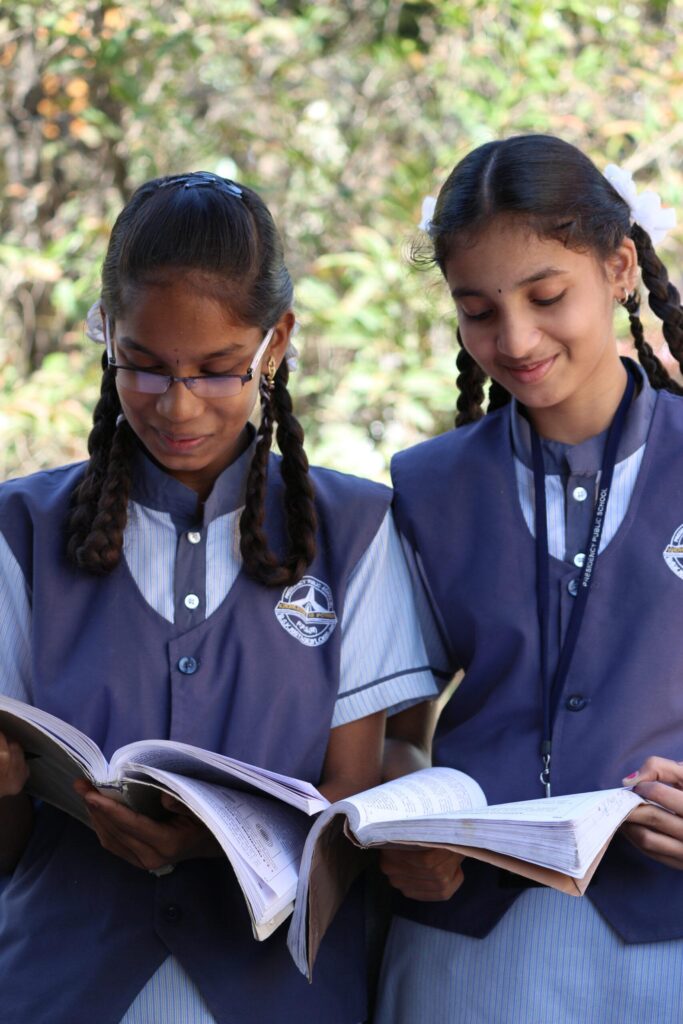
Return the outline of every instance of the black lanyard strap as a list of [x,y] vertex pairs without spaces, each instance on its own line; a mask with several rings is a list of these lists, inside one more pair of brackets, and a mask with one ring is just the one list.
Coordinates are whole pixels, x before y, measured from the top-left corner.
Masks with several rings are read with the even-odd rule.
[[548,541],[544,459],[541,440],[531,424],[531,435],[535,498],[535,528],[537,608],[540,633],[540,657],[543,719],[541,753],[543,768],[540,778],[545,788],[545,796],[551,796],[550,776],[552,732],[561,694],[568,675],[584,615],[589,593],[595,574],[598,553],[619,445],[635,389],[634,377],[629,370],[626,388],[609,429],[602,460],[599,489],[588,540],[586,554],[565,638],[561,646],[557,667],[551,679],[549,671],[550,558]]

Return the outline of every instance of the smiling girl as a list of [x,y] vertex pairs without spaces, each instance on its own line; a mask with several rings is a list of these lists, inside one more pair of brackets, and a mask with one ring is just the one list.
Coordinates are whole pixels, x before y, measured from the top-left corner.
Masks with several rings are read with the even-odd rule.
[[[683,995],[683,691],[683,556],[683,404],[680,386],[669,377],[644,337],[635,290],[639,271],[674,357],[683,362],[683,316],[678,295],[652,245],[671,216],[651,192],[644,203],[627,174],[610,169],[611,182],[577,149],[553,137],[524,136],[480,146],[456,166],[439,194],[429,228],[430,258],[439,266],[455,302],[460,347],[457,430],[398,455],[393,466],[397,522],[414,555],[440,639],[432,656],[447,678],[462,669],[465,675],[436,724],[432,759],[474,775],[491,803],[610,788],[625,780],[657,805],[640,806],[612,843],[584,900],[573,899],[455,854],[413,851],[386,853],[383,864],[389,879],[402,893],[386,952],[379,1019],[382,1024],[500,1024],[679,1021]],[[391,775],[411,770],[427,760],[434,712],[427,704],[398,715],[388,728]],[[619,357],[613,319],[616,305],[626,306],[641,366]],[[482,407],[489,378],[487,414]]]
[[[106,343],[100,401],[95,409],[89,461],[6,483],[0,489],[0,690],[64,718],[93,738],[106,755],[134,739],[166,738],[187,742],[315,783],[332,800],[378,782],[385,711],[433,694],[398,536],[388,514],[389,489],[333,472],[309,468],[288,390],[287,354],[294,322],[291,283],[277,232],[267,208],[252,189],[201,171],[150,181],[136,192],[113,226],[92,331]],[[169,802],[167,821],[153,821],[79,784],[92,829],[48,806],[34,808],[24,791],[28,767],[20,747],[0,736],[0,870],[14,871],[0,901],[0,963],[2,1018],[32,1024],[237,1024],[308,1019],[333,1024],[358,1024],[367,1013],[362,910],[356,897],[347,905],[313,986],[307,985],[290,960],[281,931],[257,944],[232,871],[204,826]],[[262,410],[258,432],[248,422],[258,401]],[[281,457],[270,452],[275,423]]]

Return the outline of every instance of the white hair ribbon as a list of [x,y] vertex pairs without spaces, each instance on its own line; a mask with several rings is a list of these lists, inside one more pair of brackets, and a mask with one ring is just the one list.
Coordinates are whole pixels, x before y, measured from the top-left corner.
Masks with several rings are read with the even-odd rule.
[[605,169],[604,176],[627,204],[631,212],[631,220],[639,225],[649,236],[655,246],[664,239],[668,231],[674,228],[677,222],[675,209],[670,208],[662,209],[660,196],[652,190],[644,190],[639,194],[631,172],[610,163]]
[[86,314],[85,323],[85,333],[88,338],[93,341],[100,344],[105,344],[105,336],[103,326],[101,301],[98,298],[91,306]]
[[419,223],[419,228],[427,233],[431,233],[432,221],[437,201],[435,197],[431,196],[426,196],[423,200],[421,210],[421,219]]

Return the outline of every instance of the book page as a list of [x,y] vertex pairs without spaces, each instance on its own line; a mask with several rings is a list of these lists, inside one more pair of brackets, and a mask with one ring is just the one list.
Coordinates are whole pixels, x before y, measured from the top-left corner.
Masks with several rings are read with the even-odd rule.
[[628,815],[642,800],[628,789],[616,789],[584,794],[569,795],[496,805],[470,811],[457,811],[383,822],[370,822],[360,829],[352,830],[363,845],[383,845],[393,843],[443,844],[486,849],[581,879],[597,854]]
[[89,819],[83,799],[73,789],[73,783],[77,778],[92,782],[97,775],[107,776],[107,762],[95,744],[86,736],[68,724],[40,709],[6,697],[0,697],[0,732],[21,745],[28,763],[29,777],[26,788],[31,795],[47,802],[73,816],[85,824],[89,824]]
[[106,777],[108,766],[106,759],[95,743],[88,737],[73,726],[42,709],[8,697],[0,696],[0,731],[20,743],[26,753],[43,756],[51,744],[60,748],[82,766],[88,776],[100,775]]
[[[248,905],[257,937],[262,938],[271,933],[263,927],[278,917],[274,927],[284,919],[283,910],[291,910],[297,886],[299,862],[310,823],[305,813],[267,797],[228,789],[156,769],[150,769],[164,789],[178,798],[204,822],[217,839],[231,863]],[[141,785],[135,781],[131,788]]]
[[212,751],[176,741],[164,740],[146,740],[132,743],[120,748],[112,758],[112,771],[123,777],[143,773],[147,767],[162,769],[176,774],[200,779],[214,784],[267,793],[312,815],[329,806],[329,801],[309,782],[277,773]]
[[477,782],[469,776],[455,769],[433,766],[396,779],[341,801],[341,809],[353,808],[355,814],[348,814],[354,832],[370,824],[422,817],[486,807],[486,797]]

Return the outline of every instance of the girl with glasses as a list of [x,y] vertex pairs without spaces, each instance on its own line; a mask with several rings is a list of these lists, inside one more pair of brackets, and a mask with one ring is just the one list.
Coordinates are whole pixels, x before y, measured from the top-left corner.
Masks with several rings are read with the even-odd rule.
[[[628,172],[610,166],[603,175],[581,151],[556,138],[532,135],[483,144],[458,163],[439,192],[420,256],[438,265],[454,301],[457,319],[459,386],[457,430],[396,456],[392,470],[398,526],[414,550],[441,639],[434,656],[446,677],[465,672],[435,727],[433,763],[462,769],[478,780],[491,804],[631,785],[655,803],[639,807],[612,842],[583,900],[572,898],[454,854],[414,851],[386,854],[383,867],[401,894],[385,957],[379,1024],[500,1024],[654,1021],[671,1024],[681,1017],[683,934],[683,544],[683,390],[653,352],[638,314],[638,276],[675,360],[683,367],[683,314],[680,297],[654,247],[675,219],[652,192],[640,195]],[[414,768],[431,744],[430,711],[425,705],[397,716],[388,729],[395,773]],[[628,314],[639,362],[620,359],[613,318],[620,304]]]
[[[252,189],[200,172],[149,181],[137,191],[114,224],[92,330],[105,344],[101,399],[95,409],[88,461],[4,484],[0,490],[0,641],[3,657],[2,692],[51,711],[91,735],[107,756],[128,741],[154,737],[187,742],[315,783],[332,800],[378,782],[385,711],[432,696],[433,684],[414,617],[407,570],[389,512],[388,488],[309,466],[288,390],[288,352],[294,323],[292,287],[278,234],[266,206]],[[5,870],[14,870],[0,905],[0,970],[4,1016],[37,1024],[176,1022],[258,1024],[291,1018],[357,1024],[366,1017],[363,911],[358,892],[346,903],[311,987],[299,974],[286,951],[283,929],[257,944],[231,868],[201,824],[170,803],[167,821],[151,821],[80,783],[92,830],[49,806],[33,807],[23,790],[28,770],[21,749],[0,736],[0,856]],[[261,410],[258,432],[248,422],[258,400]],[[281,457],[269,451],[276,432]]]

